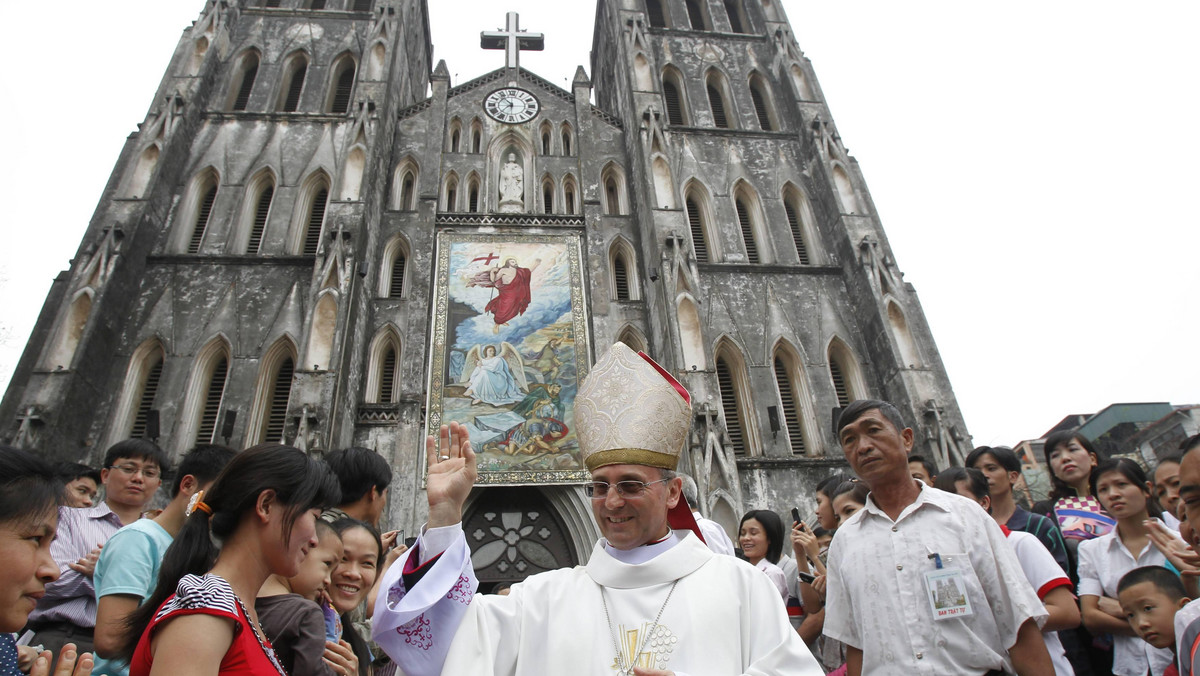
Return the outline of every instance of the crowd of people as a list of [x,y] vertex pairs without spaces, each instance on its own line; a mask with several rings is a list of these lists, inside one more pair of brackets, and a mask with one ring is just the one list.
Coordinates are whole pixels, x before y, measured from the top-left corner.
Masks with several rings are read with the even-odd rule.
[[[1053,484],[1048,500],[1029,505],[1020,492],[1021,462],[1008,447],[977,447],[962,467],[939,468],[913,452],[914,436],[895,406],[876,400],[855,401],[840,414],[836,432],[850,469],[817,482],[813,514],[747,511],[734,539],[700,514],[694,481],[674,471],[692,419],[689,394],[647,357],[614,345],[577,393],[576,427],[591,479],[584,487],[602,536],[586,566],[535,575],[497,595],[478,595],[462,513],[478,474],[467,428],[451,423],[426,440],[429,519],[415,539],[379,531],[393,471],[374,450],[350,447],[315,457],[286,445],[262,445],[240,452],[217,445],[197,446],[173,464],[150,440],[126,440],[107,450],[100,470],[73,463],[53,466],[31,452],[0,446],[0,675],[278,674],[335,676],[575,672],[651,676],[717,674],[976,674],[1157,676],[1200,673],[1200,553],[1196,553],[1200,498],[1200,435],[1149,472],[1129,458],[1103,458],[1082,435],[1065,431],[1047,437],[1044,454]],[[168,499],[161,509],[151,509],[161,489]]]

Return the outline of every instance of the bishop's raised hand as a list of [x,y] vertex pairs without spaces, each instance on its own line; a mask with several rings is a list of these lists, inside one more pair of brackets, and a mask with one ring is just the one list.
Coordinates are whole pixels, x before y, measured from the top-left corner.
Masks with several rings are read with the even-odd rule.
[[427,495],[429,506],[428,528],[444,527],[461,522],[462,508],[477,478],[475,454],[471,446],[467,428],[458,422],[440,426],[438,437],[429,434],[426,439],[427,475]]

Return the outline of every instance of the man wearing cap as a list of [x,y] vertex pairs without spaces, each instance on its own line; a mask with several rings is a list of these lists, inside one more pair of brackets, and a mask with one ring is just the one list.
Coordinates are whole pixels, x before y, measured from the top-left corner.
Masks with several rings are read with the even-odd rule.
[[476,479],[475,458],[464,427],[456,423],[441,428],[439,438],[427,437],[429,519],[416,544],[384,575],[373,621],[373,638],[409,676],[445,674],[547,674],[645,676],[684,676],[752,674],[815,675],[823,673],[789,623],[777,592],[759,571],[742,560],[713,554],[694,533],[695,521],[681,497],[681,481],[674,472],[692,420],[688,392],[648,357],[617,343],[596,364],[576,396],[575,424],[582,453],[593,480],[585,487],[602,534],[586,566],[545,572],[513,586],[508,596],[475,596],[476,583],[461,522],[462,507]]

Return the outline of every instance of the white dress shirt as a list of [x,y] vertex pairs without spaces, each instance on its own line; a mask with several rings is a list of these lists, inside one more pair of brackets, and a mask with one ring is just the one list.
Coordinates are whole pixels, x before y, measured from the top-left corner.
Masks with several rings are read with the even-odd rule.
[[[1135,558],[1118,537],[1118,528],[1114,528],[1108,534],[1080,543],[1078,549],[1078,595],[1117,598],[1117,587],[1121,576],[1135,568],[1145,566],[1165,566],[1167,562],[1165,556],[1150,541]],[[1154,676],[1160,676],[1173,659],[1170,649],[1156,649],[1136,636],[1114,635],[1113,672],[1114,676],[1144,676],[1148,668]]]
[[[1024,622],[1033,618],[1041,627],[1048,615],[1026,578],[1014,553],[997,524],[978,504],[964,497],[920,485],[919,495],[894,521],[868,497],[866,506],[844,523],[835,534],[828,556],[825,635],[863,650],[863,674],[976,675],[1003,668],[1009,648],[1016,643],[1018,631]],[[973,614],[936,621],[926,589],[925,573],[936,569],[936,553],[946,568],[960,568]]]

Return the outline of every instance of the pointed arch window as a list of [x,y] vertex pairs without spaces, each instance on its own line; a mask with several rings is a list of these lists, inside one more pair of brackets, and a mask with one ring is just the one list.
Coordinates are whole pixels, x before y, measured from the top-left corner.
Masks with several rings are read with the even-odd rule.
[[744,195],[738,195],[735,201],[735,206],[741,234],[747,257],[747,261],[753,264],[761,262],[756,242],[753,224],[751,218],[750,207]]
[[368,403],[391,404],[398,402],[401,389],[399,379],[399,369],[401,354],[401,343],[394,329],[390,326],[386,326],[376,336],[371,344],[368,358],[369,362],[366,375],[365,392],[365,399]]
[[715,71],[710,71],[706,81],[706,92],[712,115],[714,126],[718,128],[731,128],[730,109],[728,105],[727,90],[723,77]]
[[450,152],[455,153],[460,152],[460,131],[457,127],[451,130]]
[[639,352],[648,353],[648,348],[645,340],[637,330],[631,326],[627,326],[619,335],[617,340],[627,346],[635,352]]
[[622,253],[617,253],[613,261],[614,290],[615,300],[620,301],[625,301],[630,300],[630,291],[627,265],[624,257]]
[[570,127],[568,125],[564,124],[561,131],[562,151],[564,156],[572,156],[572,136]]
[[218,190],[215,180],[209,175],[202,186],[202,190],[191,235],[187,248],[187,253],[192,254],[199,253],[205,232],[211,216]]
[[329,193],[327,184],[322,184],[314,191],[308,206],[307,212],[308,216],[306,220],[301,255],[312,256],[317,254],[319,247],[328,200]]
[[477,119],[473,121],[471,128],[471,152],[477,154],[481,152],[482,145],[482,123]]
[[807,247],[804,238],[800,220],[797,211],[797,206],[790,200],[785,199],[784,206],[785,212],[793,242],[796,250],[800,265],[810,265],[810,260]]
[[743,414],[743,401],[744,397],[741,391],[738,375],[735,371],[728,354],[723,351],[716,356],[716,370],[722,410],[731,448],[736,455],[746,455],[748,450],[747,431]]
[[664,0],[646,0],[647,12],[650,26],[657,28],[666,28],[668,24],[664,6]]
[[396,394],[395,389],[395,380],[397,363],[397,358],[396,351],[392,345],[388,345],[385,351],[381,365],[380,380],[378,399],[378,403],[394,403]]
[[399,251],[393,260],[390,271],[389,288],[388,296],[392,298],[399,298],[403,296],[405,275],[406,257],[403,251]]
[[793,453],[802,454],[806,452],[806,448],[798,403],[798,399],[791,372],[794,370],[785,358],[777,352],[774,358],[774,372],[776,383],[780,397],[781,411],[785,428],[787,432],[790,448]]
[[746,21],[742,11],[740,0],[724,0],[724,5],[732,31],[735,33],[746,33]]
[[775,126],[765,85],[761,76],[755,75],[750,79],[750,93],[756,116],[760,129],[764,131],[775,131]]
[[479,202],[480,192],[479,181],[476,177],[471,177],[468,182],[468,201],[467,210],[471,213],[479,213]]
[[542,124],[540,131],[541,149],[541,154],[544,156],[548,156],[552,155],[552,137],[551,128],[548,122]]
[[685,0],[686,8],[689,20],[689,25],[692,30],[703,31],[711,30],[708,24],[707,17],[701,5],[700,0]]
[[552,180],[548,177],[543,181],[542,188],[542,196],[543,210],[545,214],[553,214],[554,196],[554,185]]
[[615,215],[619,213],[619,199],[615,177],[609,174],[604,181],[605,207],[605,211],[606,215]]
[[458,180],[456,176],[452,175],[446,179],[444,206],[443,204],[443,210],[447,212],[453,212],[457,210],[457,200]]
[[274,194],[274,182],[269,180],[262,185],[255,201],[252,224],[246,249],[247,254],[257,254],[260,250]]
[[576,194],[574,182],[569,179],[564,182],[564,213],[569,214],[576,214]]
[[839,407],[845,407],[851,402],[858,399],[867,398],[867,391],[857,362],[851,351],[841,339],[835,337],[830,343],[827,356],[828,360],[830,375]]
[[232,100],[229,108],[234,111],[242,111],[246,110],[253,88],[256,79],[259,66],[259,58],[256,53],[250,52],[244,56],[239,66],[237,78]]
[[695,254],[697,262],[704,263],[710,261],[709,250],[706,234],[707,229],[706,218],[699,195],[694,191],[689,191],[685,200],[685,207]]
[[830,373],[839,407],[844,408],[848,406],[851,402],[851,398],[845,375],[841,366],[836,359],[831,359],[829,365]]
[[284,443],[284,430],[295,366],[293,358],[289,356],[282,361],[279,366],[272,384],[272,388],[263,442]]
[[203,396],[195,443],[200,444],[216,443],[217,424],[227,380],[229,365],[229,355],[225,353],[219,355],[213,364]]
[[138,401],[132,428],[129,434],[129,438],[148,438],[148,421],[150,417],[150,411],[153,410],[164,366],[164,354],[160,346],[143,362],[146,375]]
[[299,110],[300,101],[307,73],[308,62],[305,56],[301,55],[294,58],[287,66],[287,74],[285,78],[286,86],[284,90],[284,97],[280,108],[281,112],[295,112]]
[[346,114],[349,110],[356,71],[356,64],[352,57],[347,55],[337,62],[329,104],[329,113],[334,114]]
[[676,80],[672,77],[664,77],[663,82],[663,88],[665,107],[667,112],[668,124],[675,126],[684,126],[686,123],[681,95],[681,90]]

